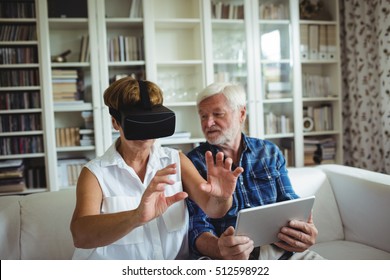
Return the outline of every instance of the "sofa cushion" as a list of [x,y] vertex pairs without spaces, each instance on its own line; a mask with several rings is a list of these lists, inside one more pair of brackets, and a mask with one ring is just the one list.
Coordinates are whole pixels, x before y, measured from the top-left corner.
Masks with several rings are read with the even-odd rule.
[[75,204],[75,193],[74,189],[63,190],[61,191],[27,195],[21,202],[21,259],[71,259],[74,249],[72,237],[70,231],[70,223]]
[[318,243],[323,242],[337,240],[343,240],[344,236],[343,227],[338,208],[333,192],[332,188],[326,175],[322,170],[314,168],[289,168],[289,176],[294,189],[299,196],[304,197],[312,195],[316,195],[316,198],[313,209],[313,217],[314,223],[319,231],[316,242]]
[[15,260],[20,259],[20,247],[19,243],[20,237],[20,215],[19,196],[2,196],[0,199],[0,245],[0,260]]
[[376,172],[346,166],[332,165],[321,165],[317,167],[324,171],[332,184],[336,200],[339,206],[340,214],[344,227],[345,239],[351,241],[361,243],[390,252],[390,220],[389,216],[390,210],[390,176]]
[[378,260],[390,260],[390,253],[357,242],[338,240],[340,241],[335,241],[319,243],[314,245],[309,249],[316,252],[326,259],[341,260],[371,260],[369,259]]

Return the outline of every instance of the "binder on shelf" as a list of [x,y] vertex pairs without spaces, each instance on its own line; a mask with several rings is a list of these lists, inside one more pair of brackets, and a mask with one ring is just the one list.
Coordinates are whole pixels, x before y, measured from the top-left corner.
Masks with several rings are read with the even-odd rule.
[[309,58],[312,60],[318,59],[319,47],[319,25],[314,24],[310,24],[309,27]]
[[300,27],[300,51],[301,59],[305,59],[304,60],[309,58],[309,25],[307,24],[301,24]]
[[337,48],[336,41],[337,40],[336,27],[335,25],[327,25],[327,32],[326,30],[327,36],[327,46],[328,58],[331,59],[336,59],[337,52]]
[[319,59],[327,59],[329,58],[328,54],[327,35],[327,26],[325,25],[319,25],[319,56],[318,54]]

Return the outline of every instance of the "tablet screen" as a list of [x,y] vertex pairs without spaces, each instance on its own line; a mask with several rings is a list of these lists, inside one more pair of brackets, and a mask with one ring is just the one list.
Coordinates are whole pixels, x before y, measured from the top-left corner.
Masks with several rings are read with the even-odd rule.
[[243,209],[238,213],[235,230],[235,235],[245,235],[252,239],[255,247],[273,243],[279,241],[277,235],[282,227],[286,225],[289,221],[294,219],[298,220],[307,221],[311,212],[314,202],[315,196],[309,196],[311,197],[300,198],[251,208]]

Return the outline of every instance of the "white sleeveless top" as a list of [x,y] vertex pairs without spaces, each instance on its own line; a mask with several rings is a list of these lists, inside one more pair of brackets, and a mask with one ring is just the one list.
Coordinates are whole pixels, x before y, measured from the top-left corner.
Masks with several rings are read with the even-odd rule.
[[[136,228],[124,237],[107,246],[90,249],[84,249],[76,248],[73,259],[152,259],[189,259],[188,242],[188,213],[185,201],[181,201],[171,205],[163,215],[140,227]],[[126,164],[121,156],[116,150],[115,143],[102,156],[90,161],[86,166],[97,178],[103,193],[103,199],[101,213],[111,213],[134,209],[139,205],[142,195],[157,171],[172,163],[176,163],[177,174],[170,176],[176,182],[173,186],[167,184],[165,192],[166,196],[170,196],[182,190],[180,160],[178,151],[167,147],[161,147],[155,143],[152,148],[143,184],[133,169]]]

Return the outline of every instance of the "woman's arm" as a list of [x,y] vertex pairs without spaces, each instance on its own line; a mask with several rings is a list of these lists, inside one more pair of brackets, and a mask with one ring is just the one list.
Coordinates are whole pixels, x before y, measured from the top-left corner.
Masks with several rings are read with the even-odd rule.
[[207,181],[203,179],[191,161],[182,153],[180,153],[181,170],[182,174],[182,180],[184,189],[192,200],[196,202],[209,217],[214,218],[218,218],[223,217],[230,208],[232,203],[232,195],[235,189],[238,176],[244,171],[240,166],[231,172],[232,160],[229,158],[225,160],[223,153],[218,153],[216,156],[216,161],[215,163],[211,152],[206,152],[206,161],[208,177]]

